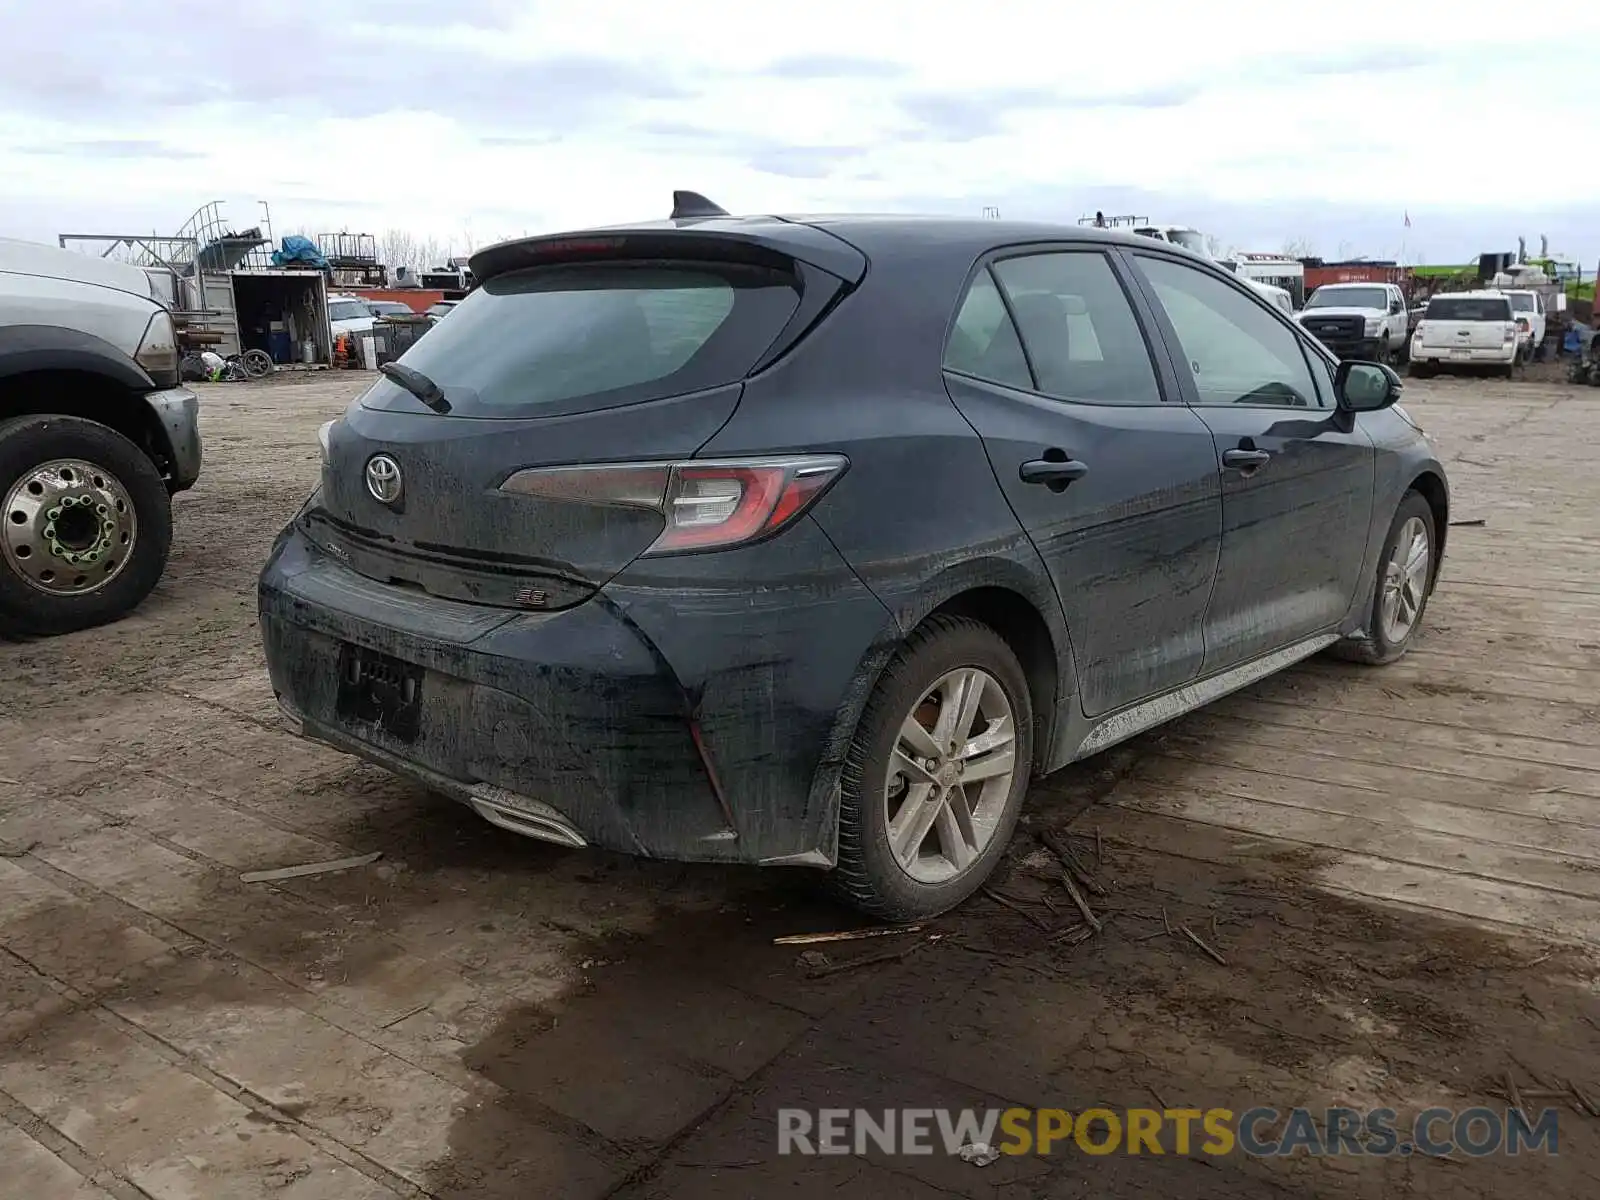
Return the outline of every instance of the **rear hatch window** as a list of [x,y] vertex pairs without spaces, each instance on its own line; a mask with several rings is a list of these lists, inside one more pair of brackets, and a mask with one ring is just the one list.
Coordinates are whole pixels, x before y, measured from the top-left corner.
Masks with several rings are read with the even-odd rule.
[[[722,386],[744,378],[799,306],[799,293],[793,276],[769,267],[697,261],[611,262],[536,267],[492,277],[404,354],[403,364],[427,376],[442,390],[453,416],[484,418],[543,417],[618,407]],[[362,400],[364,408],[422,412],[419,400],[387,379],[376,384]]]
[[1504,322],[1511,319],[1509,302],[1503,297],[1469,298],[1465,297],[1435,297],[1429,301],[1425,316],[1429,321]]

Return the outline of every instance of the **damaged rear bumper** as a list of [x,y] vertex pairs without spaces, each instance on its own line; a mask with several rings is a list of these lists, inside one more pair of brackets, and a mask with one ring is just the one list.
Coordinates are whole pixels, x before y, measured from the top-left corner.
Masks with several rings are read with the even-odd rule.
[[[291,529],[281,538],[261,578],[259,596],[263,640],[274,691],[291,726],[308,737],[364,758],[470,806],[486,819],[519,833],[571,846],[588,845],[656,858],[829,866],[835,857],[837,768],[848,740],[840,720],[864,695],[863,666],[885,635],[886,613],[816,530],[792,530],[782,559],[770,544],[737,552],[772,559],[720,570],[773,581],[762,601],[718,587],[705,577],[717,556],[690,556],[649,566],[649,577],[615,579],[595,599],[561,612],[527,613],[445,600],[360,576]],[[397,664],[419,697],[408,723],[368,720],[349,703],[353,656]],[[823,571],[794,573],[810,554]]]

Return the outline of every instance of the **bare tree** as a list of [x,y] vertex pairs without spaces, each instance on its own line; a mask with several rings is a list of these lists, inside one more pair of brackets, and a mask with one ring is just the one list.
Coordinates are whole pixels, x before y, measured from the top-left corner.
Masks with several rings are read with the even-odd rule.
[[1223,241],[1215,235],[1207,234],[1205,238],[1206,249],[1211,258],[1220,260],[1225,257],[1225,247]]
[[380,261],[392,270],[399,266],[416,269],[417,242],[415,237],[409,231],[391,227],[383,233],[379,239],[377,247]]
[[450,248],[432,236],[419,241],[417,249],[417,269],[421,270],[446,264],[450,255]]
[[1282,251],[1286,257],[1296,259],[1316,256],[1315,244],[1310,238],[1302,237],[1285,239],[1282,247]]
[[391,228],[378,239],[379,259],[392,270],[398,267],[404,267],[415,273],[443,264],[448,257],[448,247],[443,246],[435,237],[420,238],[405,229]]

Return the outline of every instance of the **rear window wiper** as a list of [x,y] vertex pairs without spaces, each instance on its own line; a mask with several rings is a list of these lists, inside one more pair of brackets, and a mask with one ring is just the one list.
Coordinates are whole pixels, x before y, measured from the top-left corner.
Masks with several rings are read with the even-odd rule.
[[383,364],[378,368],[381,374],[395,382],[432,410],[441,414],[449,414],[451,406],[438,385],[427,376],[415,369],[391,362]]

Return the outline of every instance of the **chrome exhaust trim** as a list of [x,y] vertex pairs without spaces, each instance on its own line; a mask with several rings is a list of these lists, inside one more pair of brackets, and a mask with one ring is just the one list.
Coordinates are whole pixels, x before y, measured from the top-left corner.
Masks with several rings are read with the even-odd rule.
[[467,790],[468,802],[481,817],[495,825],[521,835],[577,849],[587,848],[588,843],[579,831],[558,811],[545,803],[492,785],[477,784]]

